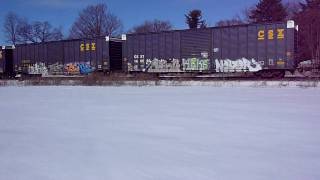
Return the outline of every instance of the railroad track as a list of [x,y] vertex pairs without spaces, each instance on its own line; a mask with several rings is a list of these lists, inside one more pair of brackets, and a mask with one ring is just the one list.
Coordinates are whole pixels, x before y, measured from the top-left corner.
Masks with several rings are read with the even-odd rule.
[[[320,76],[316,77],[292,76],[294,75],[286,76],[283,78],[263,78],[252,75],[254,74],[249,74],[244,76],[236,75],[198,75],[192,74],[194,75],[184,74],[176,75],[172,74],[172,75],[161,74],[155,75],[157,74],[136,74],[116,73],[112,73],[105,76],[102,73],[91,76],[57,76],[35,77],[28,77],[12,78],[19,80],[56,80],[60,79],[81,80],[85,79],[86,80],[91,80],[89,79],[98,80],[123,81],[128,80],[138,80],[144,81],[153,80],[171,80],[182,81],[180,80],[187,81],[320,81]],[[11,80],[5,78],[2,80]]]
[[220,80],[227,81],[306,81],[310,80],[311,81],[320,80],[320,77],[293,77],[275,78],[268,78],[250,77],[223,77],[205,76],[196,76],[192,77],[182,76],[159,76],[159,79],[162,80],[199,80],[218,81],[222,81]]

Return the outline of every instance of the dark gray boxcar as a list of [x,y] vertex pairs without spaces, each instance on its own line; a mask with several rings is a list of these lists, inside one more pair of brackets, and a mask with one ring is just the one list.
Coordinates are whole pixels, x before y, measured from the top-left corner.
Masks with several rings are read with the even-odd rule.
[[2,46],[0,46],[0,74],[3,74],[5,70],[5,56],[4,47]]
[[14,75],[13,62],[13,52],[14,46],[1,46],[0,49],[0,74],[9,77]]
[[[86,74],[91,70],[103,70],[107,71],[110,70],[110,58],[113,54],[108,49],[113,48],[114,44],[120,44],[120,49],[122,48],[122,44],[121,40],[111,39],[108,37],[97,37],[99,38],[87,39],[66,40],[41,43],[27,44],[17,45],[14,54],[14,61],[16,65],[16,71],[18,71],[29,74],[61,74],[65,73],[72,74],[76,74],[84,72]],[[112,59],[113,61],[122,61],[122,55],[117,59]],[[81,71],[81,68],[86,69],[89,71]]]
[[245,71],[255,72],[266,69],[281,70],[291,70],[295,68],[295,26],[293,20],[286,23],[262,24],[254,24],[224,27],[217,27],[201,29],[168,31],[159,33],[128,34],[124,43],[123,50],[123,61],[127,64],[127,71],[163,72],[241,72]]

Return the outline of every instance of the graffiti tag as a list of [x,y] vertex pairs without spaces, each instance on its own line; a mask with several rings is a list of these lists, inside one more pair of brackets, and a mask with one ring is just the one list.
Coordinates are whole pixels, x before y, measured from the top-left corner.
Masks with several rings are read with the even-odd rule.
[[202,71],[209,70],[209,59],[203,59],[193,58],[190,58],[186,59],[182,59],[183,63],[183,70],[186,71]]
[[152,60],[151,59],[147,59],[146,64],[146,70],[144,71],[153,72],[180,72],[180,63],[178,59],[167,60],[163,59],[158,59],[156,58]]
[[215,62],[216,72],[256,72],[262,70],[262,68],[260,64],[253,59],[250,60],[245,58],[241,58],[243,59],[231,60],[230,59],[220,60],[216,59]]
[[57,63],[49,65],[48,68],[49,70],[49,74],[55,75],[59,75],[63,74],[64,65],[57,62]]
[[48,75],[48,70],[46,66],[45,67],[45,63],[39,62],[41,63],[37,63],[30,65],[29,65],[27,70],[28,74],[35,75],[41,75],[43,76]]
[[82,74],[86,75],[93,72],[94,70],[95,69],[86,63],[69,63],[65,65],[65,70],[67,74],[71,75]]

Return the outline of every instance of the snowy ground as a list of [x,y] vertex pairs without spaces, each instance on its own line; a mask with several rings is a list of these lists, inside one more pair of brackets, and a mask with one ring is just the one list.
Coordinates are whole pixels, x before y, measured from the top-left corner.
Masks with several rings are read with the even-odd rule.
[[0,180],[7,180],[201,180],[320,180],[320,89],[284,88],[276,88],[176,87],[0,87]]

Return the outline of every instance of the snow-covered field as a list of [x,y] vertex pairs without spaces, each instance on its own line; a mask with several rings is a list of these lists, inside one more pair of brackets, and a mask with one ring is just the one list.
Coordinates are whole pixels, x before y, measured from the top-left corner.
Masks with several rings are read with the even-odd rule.
[[195,87],[0,87],[0,180],[216,180],[320,180],[320,90],[315,88],[306,89],[298,88],[257,88]]

